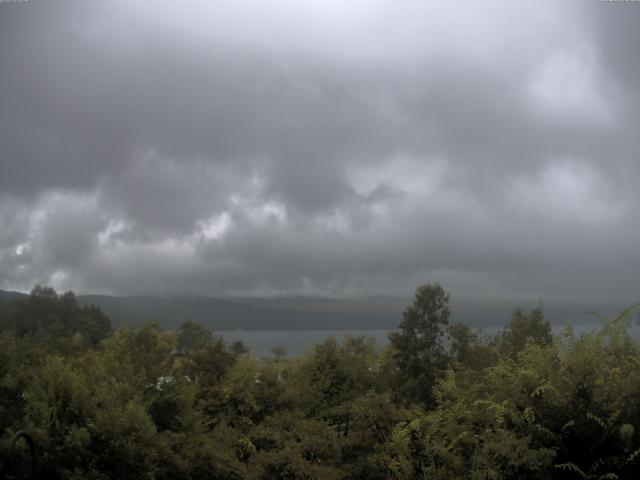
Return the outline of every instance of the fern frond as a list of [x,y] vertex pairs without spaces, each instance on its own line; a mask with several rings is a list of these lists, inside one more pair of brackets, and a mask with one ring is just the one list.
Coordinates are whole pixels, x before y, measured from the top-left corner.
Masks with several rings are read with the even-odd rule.
[[573,472],[579,475],[584,479],[588,478],[584,471],[578,466],[576,464],[569,462],[565,463],[559,464],[554,465],[555,468],[565,471]]

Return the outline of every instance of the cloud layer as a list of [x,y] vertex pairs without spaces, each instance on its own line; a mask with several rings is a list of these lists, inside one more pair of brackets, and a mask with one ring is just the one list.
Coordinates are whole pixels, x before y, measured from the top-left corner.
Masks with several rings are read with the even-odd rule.
[[417,283],[438,278],[453,293],[461,296],[638,300],[640,225],[638,212],[640,169],[640,61],[637,53],[640,4],[607,2],[545,1],[526,4],[479,1],[459,3],[358,1],[292,2],[121,1],[117,2],[33,1],[0,4],[0,146],[0,288],[28,289],[37,282],[84,292],[208,294],[317,294],[341,296],[410,293]]

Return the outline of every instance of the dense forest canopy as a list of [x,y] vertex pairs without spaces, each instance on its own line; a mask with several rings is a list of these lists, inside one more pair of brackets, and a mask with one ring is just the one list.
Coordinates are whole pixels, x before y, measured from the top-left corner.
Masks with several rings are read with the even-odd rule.
[[79,305],[71,291],[60,295],[48,287],[36,287],[29,297],[0,303],[0,478],[22,478],[29,468],[24,449],[9,459],[10,440],[16,431],[25,430],[36,440],[39,478],[56,479],[443,479],[632,479],[640,473],[640,347],[630,334],[631,309],[607,321],[597,331],[577,336],[569,326],[555,338],[541,306],[529,311],[516,308],[508,325],[494,337],[449,320],[449,297],[440,284],[419,286],[387,348],[380,349],[367,337],[330,338],[300,358],[288,358],[285,348],[274,346],[274,358],[254,358],[242,343],[229,344],[202,325],[186,321],[177,330],[165,331],[157,323],[114,329],[99,308]]

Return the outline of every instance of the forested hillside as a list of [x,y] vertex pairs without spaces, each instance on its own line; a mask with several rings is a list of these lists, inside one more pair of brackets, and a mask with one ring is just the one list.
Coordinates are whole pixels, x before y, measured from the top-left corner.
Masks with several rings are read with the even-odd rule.
[[640,346],[630,337],[631,309],[607,321],[594,333],[577,336],[568,325],[563,335],[554,338],[542,308],[515,309],[508,325],[494,337],[450,321],[450,298],[438,283],[419,286],[387,348],[379,350],[370,338],[329,339],[301,358],[288,358],[284,349],[274,349],[275,358],[255,359],[241,343],[228,344],[202,325],[187,321],[169,332],[154,324],[114,329],[100,308],[79,305],[72,292],[60,295],[48,288],[37,287],[30,296],[0,303],[0,478],[26,478],[30,467],[25,449],[9,458],[10,439],[18,429],[30,433],[37,447],[38,478],[57,479],[451,479],[633,479],[640,473]]

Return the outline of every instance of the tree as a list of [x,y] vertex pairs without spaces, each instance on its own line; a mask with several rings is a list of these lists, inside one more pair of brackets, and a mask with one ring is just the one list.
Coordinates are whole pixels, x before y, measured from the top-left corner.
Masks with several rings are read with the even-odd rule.
[[351,402],[360,395],[374,387],[374,371],[376,360],[375,345],[372,340],[364,337],[353,337],[347,336],[342,343],[338,342],[335,337],[328,338],[324,343],[317,345],[300,366],[297,373],[300,381],[298,397],[311,414],[316,414],[325,418],[330,418],[332,423],[337,424],[348,419]]
[[523,349],[528,339],[539,345],[548,345],[553,341],[550,322],[544,318],[542,307],[539,305],[528,313],[522,308],[518,308],[514,311],[510,322],[501,334],[500,338],[501,346],[504,352],[514,356]]
[[69,291],[59,295],[51,288],[37,285],[28,297],[20,297],[12,300],[8,303],[0,305],[0,329],[7,332],[11,332],[14,336],[38,343],[45,343],[59,353],[68,356],[77,351],[83,351],[90,347],[95,347],[98,343],[112,334],[111,320],[97,306],[91,305],[80,306],[74,293]]
[[186,320],[181,324],[176,342],[176,350],[179,355],[187,355],[197,350],[205,348],[211,344],[213,336],[211,331],[205,327],[192,321]]
[[250,352],[250,347],[245,344],[242,340],[237,340],[233,342],[232,342],[229,347],[230,351],[237,357],[251,353]]
[[481,331],[474,331],[468,325],[461,323],[455,323],[450,325],[447,331],[449,339],[449,355],[454,367],[476,370],[481,370],[489,366],[496,361],[497,352],[494,346],[495,340],[492,338],[486,338]]
[[434,404],[433,387],[442,370],[446,367],[447,361],[442,342],[444,331],[443,327],[448,324],[450,312],[448,304],[449,296],[439,283],[428,283],[417,288],[413,304],[406,308],[398,332],[393,332],[388,336],[394,349],[394,356],[403,384],[403,390],[413,399],[422,402],[431,408]]

